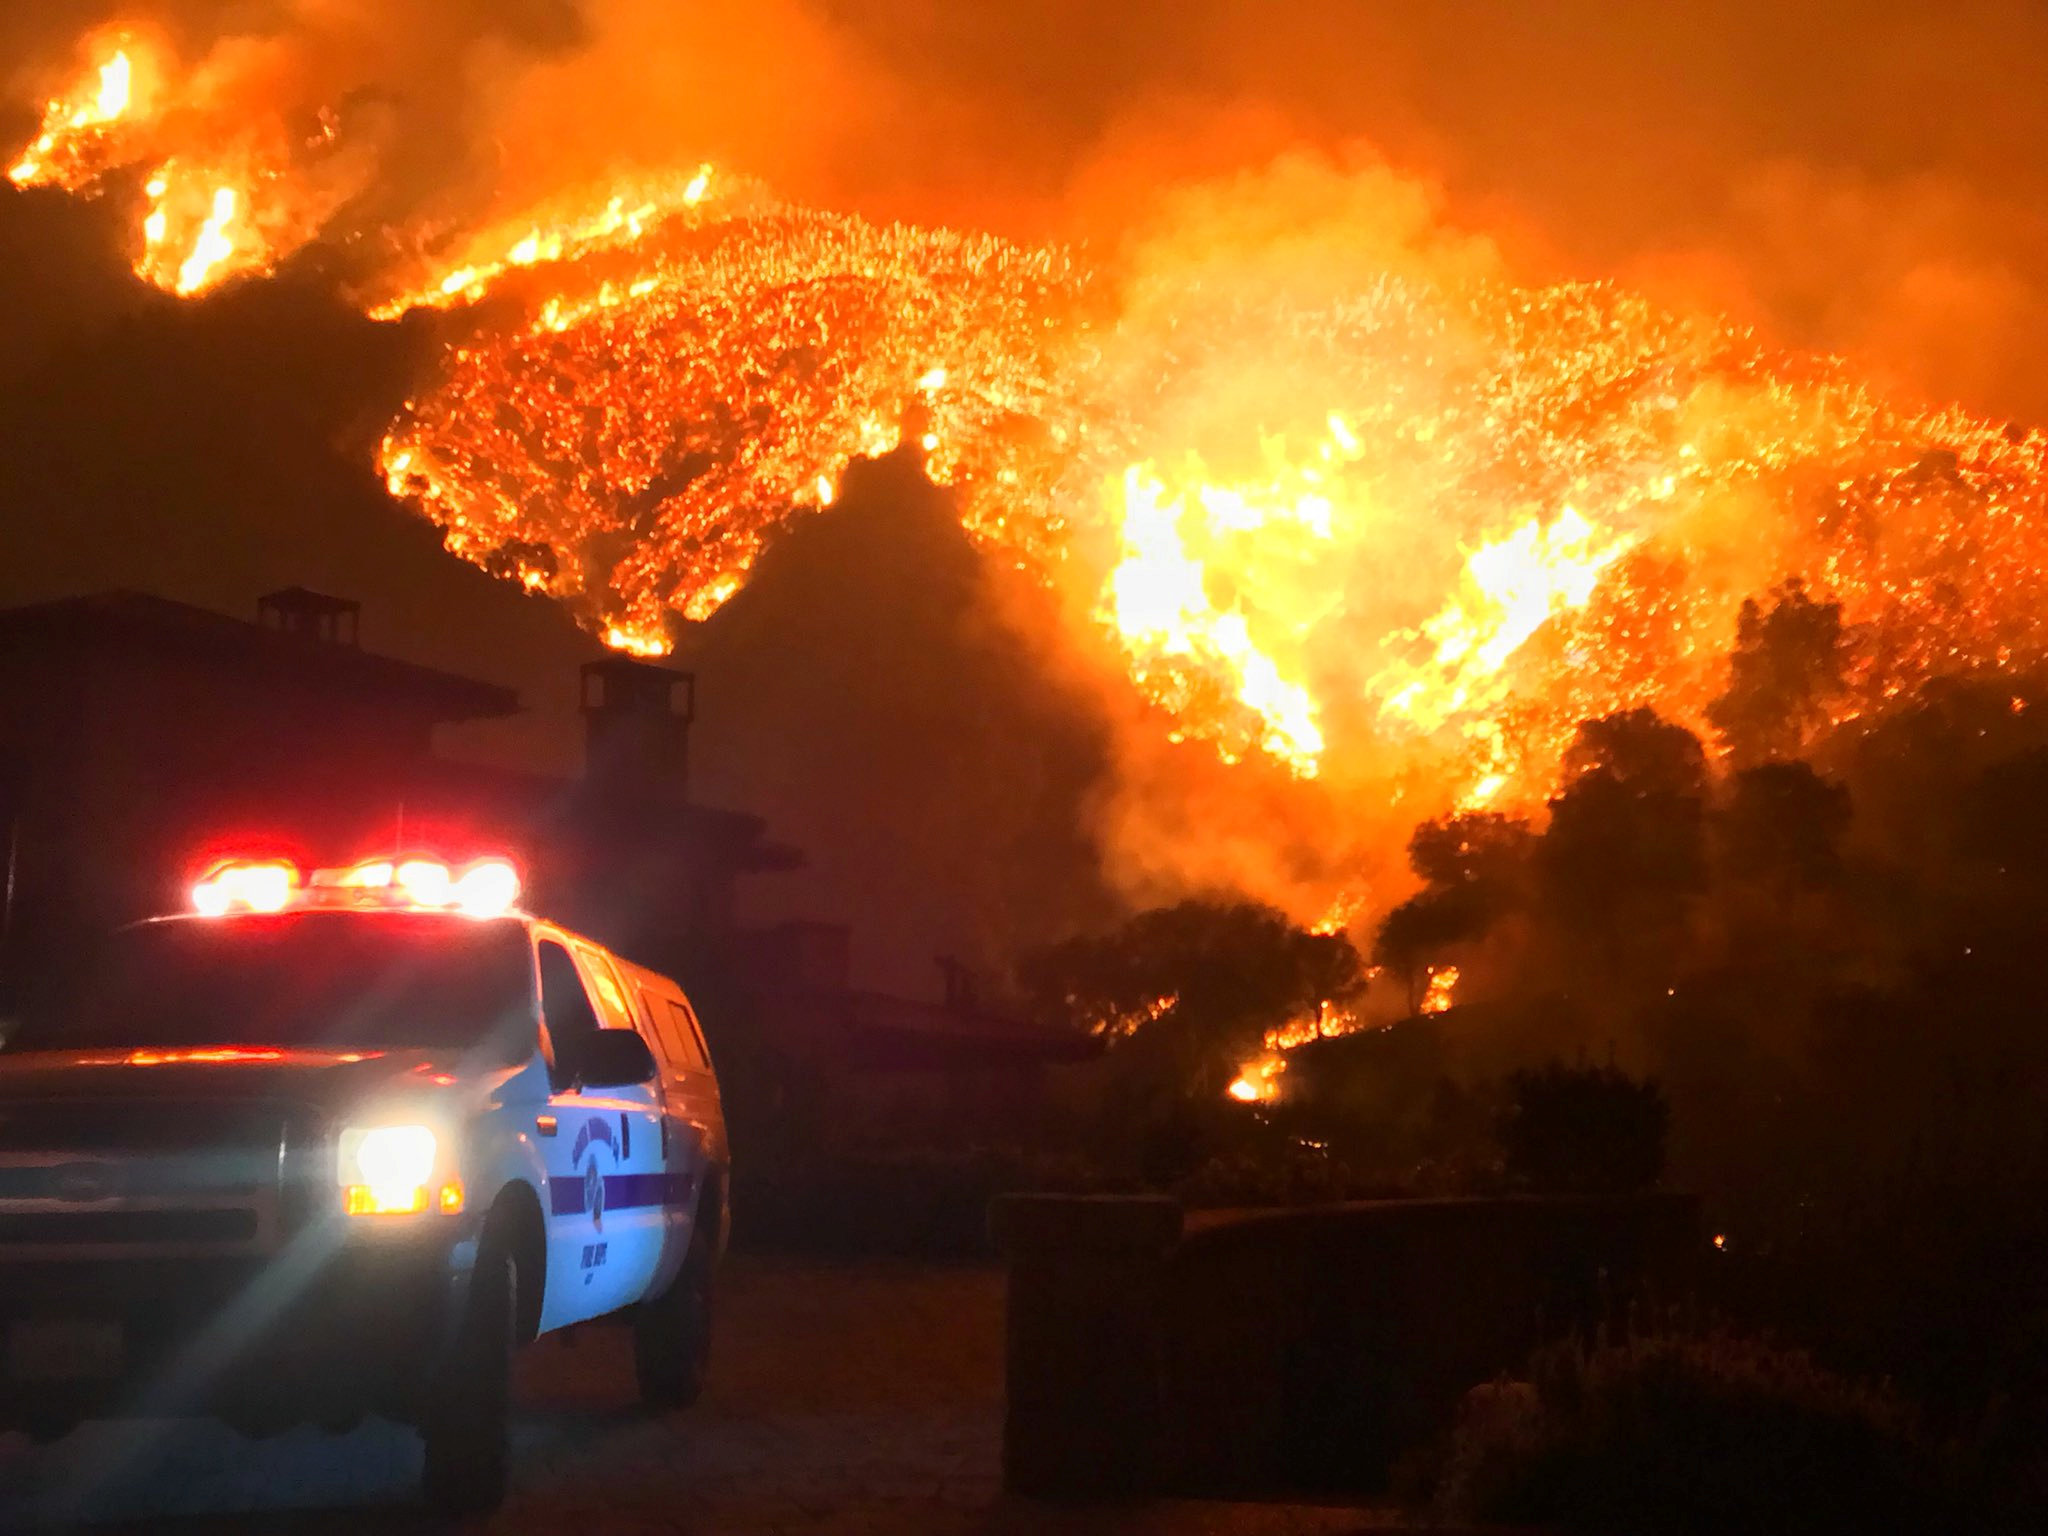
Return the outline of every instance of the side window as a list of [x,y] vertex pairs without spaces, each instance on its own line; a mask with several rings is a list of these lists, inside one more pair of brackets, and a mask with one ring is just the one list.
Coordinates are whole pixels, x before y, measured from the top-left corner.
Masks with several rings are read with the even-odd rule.
[[559,1076],[575,1058],[582,1041],[599,1029],[599,1020],[569,951],[556,941],[542,940],[538,947],[543,1013]]
[[667,1071],[682,1071],[690,1065],[688,1052],[670,1027],[662,999],[642,986],[636,990],[646,1024],[646,1031]]
[[697,1068],[708,1069],[710,1065],[709,1052],[694,1012],[687,1004],[664,1000],[664,1005],[670,1015],[672,1026],[689,1044],[688,1057]]
[[636,1022],[631,1005],[614,969],[604,956],[580,945],[577,951],[594,990],[602,1026],[608,1028],[635,1028]]

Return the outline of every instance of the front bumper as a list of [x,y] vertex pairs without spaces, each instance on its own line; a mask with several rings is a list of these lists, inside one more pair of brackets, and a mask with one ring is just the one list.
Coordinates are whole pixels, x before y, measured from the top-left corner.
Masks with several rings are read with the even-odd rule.
[[[94,1258],[8,1263],[0,1256],[0,1427],[52,1432],[85,1418],[215,1415],[263,1431],[302,1422],[343,1422],[370,1411],[413,1420],[465,1303],[474,1245],[439,1235],[403,1242],[359,1242],[309,1232],[268,1260],[209,1258],[126,1259]],[[93,1339],[95,1358],[66,1360],[63,1339]]]

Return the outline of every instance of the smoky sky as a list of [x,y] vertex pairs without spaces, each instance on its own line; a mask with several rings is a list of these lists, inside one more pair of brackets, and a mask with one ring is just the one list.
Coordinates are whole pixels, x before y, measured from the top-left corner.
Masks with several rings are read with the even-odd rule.
[[[384,210],[504,208],[627,165],[723,163],[761,175],[796,199],[863,213],[1073,241],[1112,265],[1170,188],[1258,169],[1284,153],[1383,163],[1416,185],[1444,225],[1486,239],[1518,276],[1610,278],[1732,314],[1788,342],[1841,353],[1889,389],[2035,423],[2048,412],[2048,6],[2015,0],[1909,5],[1871,0],[1366,4],[1356,0],[975,0],[218,0],[133,4],[46,0],[0,11],[0,129],[25,137],[41,98],[75,70],[85,28],[138,18],[254,95],[355,93],[391,108]],[[386,499],[369,465],[373,444],[441,337],[432,327],[372,325],[306,271],[180,305],[129,278],[119,208],[0,187],[0,602],[128,584],[238,612],[266,589],[298,581],[363,598],[370,644],[519,687],[534,710],[509,732],[466,736],[455,749],[559,768],[575,761],[574,666],[591,648],[562,612],[446,557],[432,529]],[[773,895],[772,910],[851,918],[876,933],[869,975],[912,986],[939,947],[1000,948],[1003,927],[1034,932],[1096,900],[1075,833],[1089,815],[1093,720],[1027,644],[992,637],[975,617],[989,601],[964,552],[883,482],[841,511],[872,542],[873,581],[829,579],[846,546],[828,519],[688,649],[704,675],[699,784],[707,795],[776,816],[815,864]],[[1006,732],[1042,744],[992,778]],[[1019,850],[1032,850],[1030,878],[1004,879]]]
[[1364,144],[1443,192],[1448,218],[1491,235],[1533,276],[1613,277],[1733,313],[1802,345],[1846,352],[1893,386],[2035,421],[2048,412],[2048,383],[2036,361],[2048,339],[2048,92],[2048,9],[2032,0],[1970,0],[1951,6],[1880,0],[1725,0],[1653,6],[1606,0],[1504,5],[1468,0],[1373,5],[1348,0],[1107,6],[1052,0],[961,6],[934,0],[832,6],[907,88],[905,101],[944,103],[955,131],[900,172],[892,193],[923,214],[928,196],[1002,220],[1110,241],[1150,189],[1189,175],[1230,171],[1289,147]]
[[526,0],[56,0],[0,16],[0,77],[20,111],[75,65],[74,40],[94,22],[143,18],[192,60],[219,49],[220,71],[265,92],[372,97],[395,113],[380,212],[420,203],[468,213],[495,195],[510,204],[629,165],[713,158],[765,177],[795,197],[855,211],[1115,246],[1160,188],[1257,164],[1285,150],[1374,154],[1442,193],[1446,219],[1489,235],[1528,276],[1616,277],[1675,301],[1726,310],[1795,344],[1847,353],[1887,386],[2031,421],[2048,414],[2039,356],[2048,332],[2048,91],[2048,9],[2035,0],[1913,4],[1892,0],[1699,0],[1660,6],[1601,0],[1506,6],[1484,0],[1181,0],[1105,5],[1080,0]]

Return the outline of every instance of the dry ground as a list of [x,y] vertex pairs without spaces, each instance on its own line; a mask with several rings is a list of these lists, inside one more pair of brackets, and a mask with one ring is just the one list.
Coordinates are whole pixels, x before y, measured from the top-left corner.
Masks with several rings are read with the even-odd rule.
[[[1150,1536],[1295,1536],[1352,1531],[1377,1522],[1357,1511],[1180,1503],[1093,1510],[1049,1509],[1000,1497],[1001,1276],[994,1271],[869,1264],[842,1266],[736,1258],[725,1275],[712,1387],[689,1413],[651,1417],[634,1404],[627,1333],[606,1327],[542,1341],[522,1357],[515,1429],[516,1485],[508,1506],[482,1529],[501,1532],[896,1533],[941,1536],[1084,1536],[1113,1532]],[[413,1503],[419,1452],[409,1431],[376,1421],[340,1438],[303,1430],[254,1444],[212,1425],[91,1426],[53,1448],[0,1439],[0,1528],[17,1529],[57,1512],[69,1521],[174,1531],[313,1532],[435,1528]]]

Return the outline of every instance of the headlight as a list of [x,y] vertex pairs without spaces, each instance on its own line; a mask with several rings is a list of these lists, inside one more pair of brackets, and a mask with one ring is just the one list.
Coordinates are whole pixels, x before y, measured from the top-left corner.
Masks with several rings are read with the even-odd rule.
[[446,1214],[460,1213],[463,1203],[462,1183],[450,1174],[443,1178],[436,1132],[424,1125],[410,1124],[345,1129],[340,1136],[337,1176],[342,1189],[344,1210],[350,1216],[416,1214],[436,1209]]

